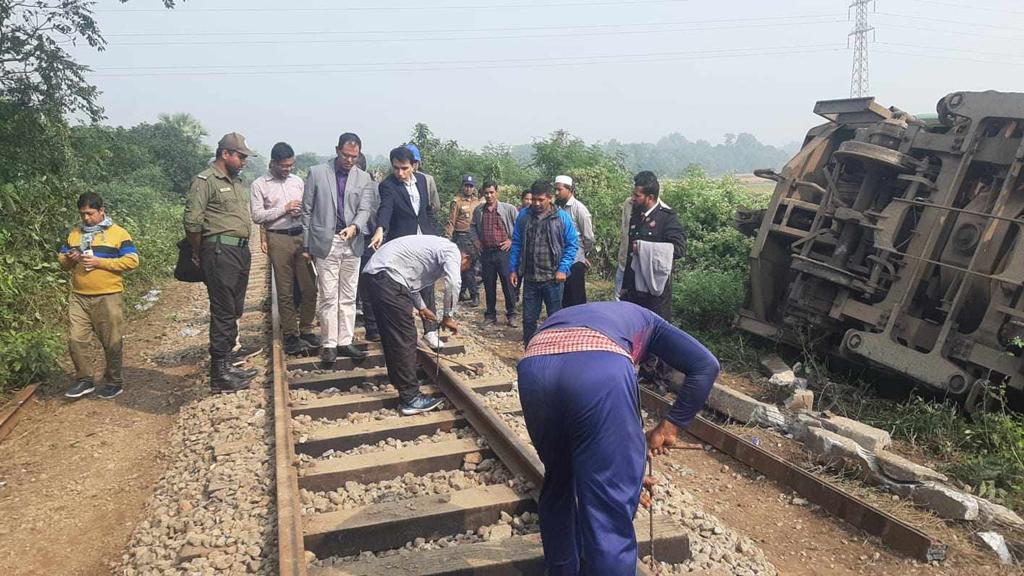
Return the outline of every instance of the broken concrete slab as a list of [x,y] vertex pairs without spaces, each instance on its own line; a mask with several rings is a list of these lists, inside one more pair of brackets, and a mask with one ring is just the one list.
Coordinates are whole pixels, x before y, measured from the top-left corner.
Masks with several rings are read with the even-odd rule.
[[853,440],[865,448],[873,452],[881,451],[891,445],[891,438],[888,432],[848,418],[826,413],[817,420],[823,428],[847,437]]
[[873,454],[868,451],[853,440],[845,436],[820,428],[812,427],[807,429],[804,439],[805,447],[822,458],[833,464],[837,463],[861,469],[865,476],[870,476],[874,474],[875,470]]
[[781,357],[774,353],[773,353],[760,357],[759,363],[762,373],[766,376],[770,377],[777,374],[788,373],[793,374],[793,371],[790,367]]
[[808,412],[813,409],[814,393],[810,390],[795,390],[791,396],[785,400],[784,405],[787,409],[796,412]]
[[981,541],[987,545],[997,556],[1001,565],[1009,565],[1013,564],[1013,558],[1010,552],[1005,539],[1001,534],[994,532],[978,532],[977,535]]
[[875,454],[877,464],[884,475],[899,482],[914,482],[937,481],[945,482],[949,479],[944,475],[930,468],[915,463],[903,457],[891,452],[883,450]]
[[946,519],[963,520],[974,520],[978,518],[979,512],[978,501],[972,496],[939,483],[928,481],[914,488],[911,496],[913,501],[932,510],[939,516]]
[[748,423],[786,430],[786,419],[780,410],[776,407],[759,401],[743,393],[716,383],[712,389],[707,404],[712,409],[733,419],[744,423]]
[[997,524],[1024,530],[1024,520],[1017,514],[1004,506],[989,501],[981,498],[976,498],[979,508],[979,512],[978,516],[979,520],[987,524]]

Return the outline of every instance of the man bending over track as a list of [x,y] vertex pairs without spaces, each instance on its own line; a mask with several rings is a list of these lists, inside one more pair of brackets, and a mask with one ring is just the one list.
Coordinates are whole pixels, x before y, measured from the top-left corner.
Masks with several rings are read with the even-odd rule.
[[[521,403],[529,435],[546,470],[538,505],[545,566],[550,576],[579,575],[582,557],[588,574],[607,576],[632,576],[636,573],[637,549],[633,520],[640,498],[647,449],[657,452],[675,444],[678,431],[687,427],[705,402],[719,371],[719,361],[699,342],[647,309],[628,302],[598,302],[565,308],[550,316],[530,342],[517,368]],[[652,354],[687,375],[685,383],[666,418],[644,436],[635,366]]]
[[453,317],[460,288],[461,276],[470,266],[476,254],[462,251],[450,240],[435,235],[410,235],[396,238],[382,245],[370,259],[363,271],[381,338],[389,379],[400,394],[400,410],[403,415],[411,415],[429,411],[439,406],[443,399],[421,395],[417,382],[416,367],[417,332],[411,312],[415,309],[424,321],[437,322],[437,318],[424,301],[421,292],[428,287],[432,288],[438,279],[445,277],[444,309],[440,327],[457,333],[457,324]]

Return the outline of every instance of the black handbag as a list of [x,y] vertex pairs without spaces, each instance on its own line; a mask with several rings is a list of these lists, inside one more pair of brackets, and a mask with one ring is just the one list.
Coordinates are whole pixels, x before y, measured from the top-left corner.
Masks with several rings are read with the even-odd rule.
[[203,271],[193,262],[192,257],[193,252],[190,244],[186,239],[182,239],[177,243],[178,251],[178,256],[174,271],[174,278],[180,281],[194,283],[206,281]]

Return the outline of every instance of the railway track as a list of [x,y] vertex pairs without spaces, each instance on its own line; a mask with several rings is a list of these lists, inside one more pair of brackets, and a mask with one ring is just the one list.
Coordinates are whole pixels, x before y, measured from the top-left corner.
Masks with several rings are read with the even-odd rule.
[[[447,398],[441,410],[406,418],[397,414],[397,393],[388,385],[383,353],[378,343],[364,344],[370,356],[357,363],[341,358],[331,370],[317,370],[317,358],[285,358],[276,302],[272,297],[276,477],[280,572],[281,576],[450,575],[542,574],[542,548],[536,526],[536,496],[543,477],[542,465],[524,436],[512,378],[486,374],[482,363],[447,356],[465,353],[465,345],[448,340],[439,355],[420,349],[419,362],[425,392]],[[669,518],[654,517],[655,545],[660,561],[681,562],[689,557],[688,533]],[[637,518],[641,553],[649,547],[649,517]]]

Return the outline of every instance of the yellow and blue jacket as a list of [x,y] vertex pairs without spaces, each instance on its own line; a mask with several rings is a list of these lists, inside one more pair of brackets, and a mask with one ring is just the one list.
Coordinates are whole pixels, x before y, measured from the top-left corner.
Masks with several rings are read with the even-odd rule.
[[71,250],[80,248],[83,233],[78,226],[73,227],[66,240],[59,249],[58,259],[63,269],[72,270],[72,292],[79,294],[92,296],[118,293],[123,291],[122,273],[137,268],[140,262],[139,254],[128,232],[118,225],[114,224],[94,234],[90,248],[101,263],[89,271],[81,263],[75,264],[67,255]]

